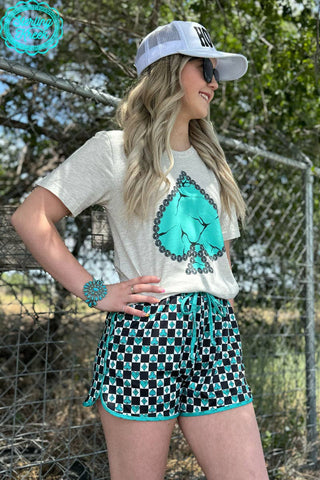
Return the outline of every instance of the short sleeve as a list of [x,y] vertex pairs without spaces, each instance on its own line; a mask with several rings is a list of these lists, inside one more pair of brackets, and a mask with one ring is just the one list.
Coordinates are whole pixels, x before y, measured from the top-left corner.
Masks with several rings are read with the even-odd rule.
[[86,208],[94,204],[106,204],[110,198],[112,193],[111,190],[113,173],[113,161],[112,148],[109,136],[107,132],[101,131],[89,140],[69,157],[60,165],[43,179],[39,180],[36,184],[47,189],[57,196],[70,211],[74,217],[82,212]]
[[234,206],[231,211],[231,218],[226,212],[222,212],[220,220],[221,228],[223,236],[223,237],[225,241],[240,237],[240,234],[238,222]]

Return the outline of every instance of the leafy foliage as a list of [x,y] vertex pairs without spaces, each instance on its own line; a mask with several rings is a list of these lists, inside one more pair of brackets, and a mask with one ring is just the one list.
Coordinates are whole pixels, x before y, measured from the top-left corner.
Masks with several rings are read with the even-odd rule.
[[[242,139],[274,151],[295,157],[302,151],[317,165],[319,152],[320,105],[319,92],[319,46],[317,49],[317,13],[315,0],[280,0],[256,1],[232,0],[208,2],[204,0],[130,1],[73,2],[69,0],[55,5],[64,19],[64,35],[56,48],[46,54],[31,58],[23,57],[2,45],[2,55],[46,72],[103,90],[120,98],[135,80],[134,57],[140,39],[159,24],[164,24],[174,19],[199,21],[207,27],[217,48],[245,53],[249,60],[248,74],[239,82],[222,84],[212,107],[212,117],[218,132]],[[31,81],[4,73],[1,78],[1,91],[0,122],[3,126],[4,138],[0,143],[1,161],[0,175],[4,181],[1,188],[2,201],[16,203],[24,192],[29,191],[37,177],[55,166],[96,131],[112,127],[113,108],[107,108]],[[0,14],[4,14],[6,8],[1,8]],[[11,146],[8,152],[8,140]]]

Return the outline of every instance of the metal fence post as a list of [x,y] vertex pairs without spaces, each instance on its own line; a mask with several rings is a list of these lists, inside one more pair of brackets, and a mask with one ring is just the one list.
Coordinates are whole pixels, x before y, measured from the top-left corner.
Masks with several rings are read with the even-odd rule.
[[315,350],[315,326],[314,309],[315,305],[314,290],[314,274],[313,231],[313,180],[312,165],[309,165],[305,172],[305,189],[306,239],[306,312],[305,335],[306,349],[305,347],[306,361],[306,386],[307,408],[307,439],[309,450],[308,457],[311,464],[316,466],[317,462],[317,425],[316,402],[316,373]]

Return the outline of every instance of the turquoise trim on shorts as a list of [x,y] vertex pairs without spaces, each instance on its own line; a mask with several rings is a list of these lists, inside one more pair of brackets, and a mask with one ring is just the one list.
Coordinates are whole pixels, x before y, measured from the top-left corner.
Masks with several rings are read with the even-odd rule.
[[246,401],[240,403],[227,406],[226,407],[216,408],[201,412],[189,413],[181,413],[180,416],[183,417],[194,417],[218,413],[224,411],[229,410],[243,406],[247,405],[253,402],[253,401],[252,397],[250,400]]
[[141,415],[140,417],[128,415],[120,414],[108,408],[103,399],[102,393],[98,399],[99,400],[100,400],[103,407],[105,411],[118,418],[135,421],[157,421],[170,420],[178,418],[179,414],[177,414],[173,416],[163,416],[153,417],[143,416]]
[[[226,407],[217,409],[218,408],[211,409],[206,411],[195,413],[182,413],[171,416],[163,417],[165,416],[151,417],[145,416],[135,417],[128,415],[119,414],[108,408],[105,403],[103,399],[102,394],[99,399],[105,411],[118,418],[135,421],[145,421],[154,422],[166,420],[170,420],[175,419],[179,417],[196,417],[213,414],[233,409],[253,403],[252,397],[250,400],[242,402],[238,404],[231,405]],[[84,405],[85,403],[84,401],[83,404],[85,407],[90,405]]]

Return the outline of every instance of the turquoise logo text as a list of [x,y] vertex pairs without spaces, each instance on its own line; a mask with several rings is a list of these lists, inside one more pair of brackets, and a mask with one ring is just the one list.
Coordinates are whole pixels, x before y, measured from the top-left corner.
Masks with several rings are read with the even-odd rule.
[[25,53],[31,56],[47,53],[49,49],[55,48],[63,34],[63,21],[58,11],[50,6],[45,2],[39,2],[35,0],[20,1],[13,7],[9,8],[1,19],[0,24],[0,37],[4,40],[7,47],[13,49],[19,53]]

